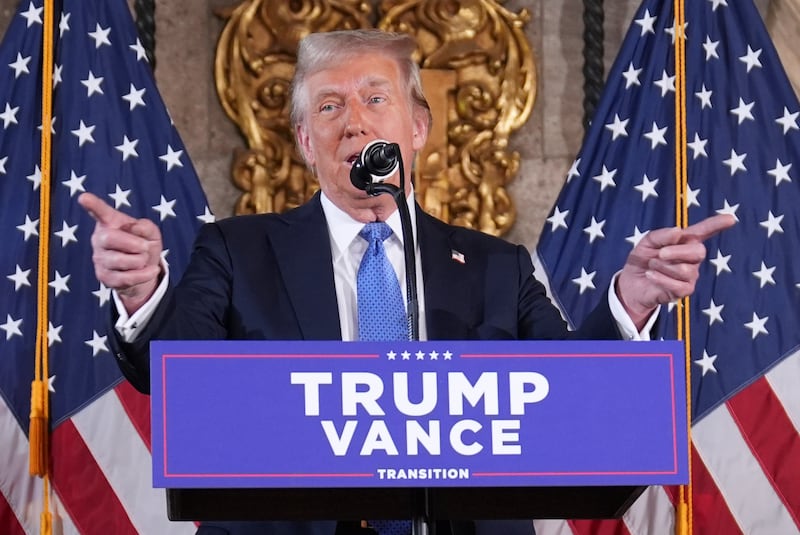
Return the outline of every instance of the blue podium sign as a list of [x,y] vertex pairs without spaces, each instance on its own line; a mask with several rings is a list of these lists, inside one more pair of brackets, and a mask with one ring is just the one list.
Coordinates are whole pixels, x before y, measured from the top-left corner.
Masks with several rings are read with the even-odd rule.
[[682,484],[688,480],[683,345],[678,342],[518,341],[340,342],[161,341],[151,343],[153,485],[174,488],[255,487],[271,488],[560,486]]

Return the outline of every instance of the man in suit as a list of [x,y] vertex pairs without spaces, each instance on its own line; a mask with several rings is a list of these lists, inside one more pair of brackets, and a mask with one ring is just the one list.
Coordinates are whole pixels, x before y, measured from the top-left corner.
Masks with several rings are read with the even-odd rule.
[[[351,184],[350,168],[366,144],[378,138],[398,143],[403,162],[410,162],[427,140],[431,117],[421,86],[418,67],[411,57],[416,45],[409,36],[376,31],[358,30],[308,35],[300,45],[292,96],[292,121],[301,153],[317,178],[321,189],[308,203],[287,213],[234,217],[201,228],[189,266],[176,288],[168,284],[158,228],[148,219],[135,219],[115,210],[90,193],[78,200],[98,221],[92,238],[97,278],[113,290],[117,310],[115,352],[120,368],[136,389],[149,392],[148,345],[151,339],[238,339],[359,340],[356,274],[368,243],[358,234],[367,222],[386,221],[394,233],[383,243],[398,279],[404,285],[403,236],[396,203],[390,195],[371,196]],[[448,225],[424,213],[415,202],[412,186],[406,200],[411,213],[417,253],[416,278],[420,293],[420,339],[480,339],[647,338],[658,305],[692,293],[705,252],[702,240],[734,223],[730,216],[717,216],[686,229],[662,229],[651,232],[636,246],[601,304],[576,333],[570,332],[534,276],[529,253],[523,248],[474,231]],[[359,532],[359,526],[317,521],[313,523],[253,523],[203,524],[198,533],[246,533],[330,535]],[[531,522],[455,522],[445,528],[454,535],[532,533]]]

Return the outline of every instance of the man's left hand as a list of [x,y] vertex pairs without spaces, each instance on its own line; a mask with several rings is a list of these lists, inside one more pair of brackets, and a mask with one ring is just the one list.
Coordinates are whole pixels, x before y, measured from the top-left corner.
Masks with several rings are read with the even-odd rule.
[[703,241],[734,225],[737,219],[727,214],[720,214],[703,220],[686,228],[661,228],[649,232],[632,250],[618,278],[615,290],[622,304],[638,329],[642,328],[658,304],[665,304],[693,294],[699,274],[699,265],[705,259],[706,251]]

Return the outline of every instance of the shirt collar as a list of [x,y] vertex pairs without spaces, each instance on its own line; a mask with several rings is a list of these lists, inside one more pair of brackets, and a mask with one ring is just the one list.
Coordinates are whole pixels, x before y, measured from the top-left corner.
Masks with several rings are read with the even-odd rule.
[[[357,221],[334,204],[325,194],[321,191],[321,203],[327,223],[332,246],[332,251],[334,262],[348,249],[363,227],[364,223]],[[402,225],[398,209],[394,211],[385,222],[392,228],[393,235],[392,239],[397,239],[402,246],[403,240]],[[409,209],[413,235],[416,239],[415,197],[413,187],[406,199]]]

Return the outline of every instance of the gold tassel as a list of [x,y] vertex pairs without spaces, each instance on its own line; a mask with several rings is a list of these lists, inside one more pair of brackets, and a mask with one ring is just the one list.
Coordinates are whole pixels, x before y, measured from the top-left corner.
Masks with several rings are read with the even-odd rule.
[[51,514],[47,509],[40,514],[40,535],[52,535],[52,518]]
[[31,405],[29,435],[29,446],[30,450],[29,469],[31,475],[43,476],[47,473],[48,449],[48,416],[45,411],[45,397],[47,394],[47,386],[44,381],[38,380],[33,380],[31,390]]

